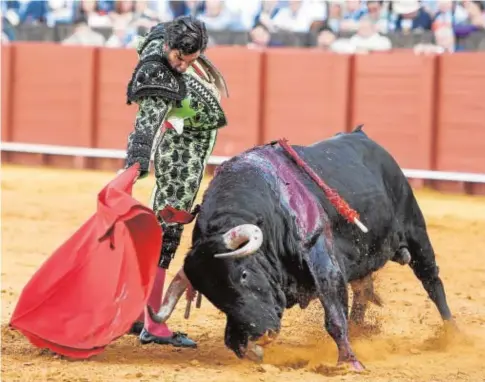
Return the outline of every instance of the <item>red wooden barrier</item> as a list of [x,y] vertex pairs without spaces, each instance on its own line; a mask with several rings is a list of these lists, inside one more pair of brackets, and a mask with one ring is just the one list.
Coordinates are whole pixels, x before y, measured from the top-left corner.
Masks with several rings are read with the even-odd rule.
[[127,87],[134,69],[137,63],[137,54],[135,50],[117,49],[99,50],[96,75],[96,111],[94,121],[96,128],[95,127],[94,147],[105,148],[122,149],[126,148],[128,134],[133,130],[136,113],[138,109],[136,104],[126,105],[126,97]]
[[436,144],[437,154],[436,169],[444,171],[485,172],[485,53],[462,53],[458,54],[442,56],[440,64],[440,74],[439,90],[437,94],[439,111],[437,123],[439,128],[436,137]]
[[[367,132],[393,154],[402,167],[485,173],[485,53],[461,53],[431,57],[416,56],[408,52],[359,56],[335,55],[311,49],[278,48],[260,51],[239,47],[214,47],[207,52],[208,56],[222,71],[227,81],[230,97],[222,101],[230,124],[220,131],[214,155],[231,156],[255,145],[284,137],[294,144],[309,144],[363,123]],[[2,46],[2,141],[8,141],[73,146],[125,149],[128,134],[132,130],[137,107],[126,105],[126,87],[137,61],[135,50],[59,46],[55,44],[17,43]],[[23,163],[46,163],[44,156],[11,153],[1,159]],[[89,162],[95,167],[120,167],[121,161],[106,165],[104,160],[80,161],[83,166]],[[467,185],[466,192],[484,192],[485,185]],[[61,164],[72,166],[72,158],[62,158]],[[59,158],[49,156],[49,162],[59,164]]]
[[432,169],[432,149],[434,114],[435,68],[435,58],[418,56],[412,54],[399,52],[392,54],[365,55],[355,57],[353,90],[352,97],[352,120],[354,125],[363,123],[365,131],[374,139],[392,152],[400,165],[405,168],[426,169]]
[[11,124],[12,88],[13,83],[11,74],[12,72],[12,62],[13,60],[12,47],[7,45],[7,46],[2,45],[1,69],[2,83],[1,95],[2,99],[1,111],[2,117],[1,116],[2,130],[1,135],[2,141],[11,141]]
[[263,85],[264,102],[263,131],[263,138],[265,142],[275,139],[285,137],[293,144],[309,144],[323,139],[338,132],[347,130],[348,124],[348,112],[350,61],[349,56],[328,54],[312,49],[285,49],[267,50],[266,55],[265,75]]
[[213,155],[231,156],[260,143],[260,137],[261,99],[260,86],[262,78],[262,53],[250,50],[244,47],[218,47],[207,50],[207,56],[219,69],[224,76],[228,86],[229,98],[222,98],[222,102],[228,121],[228,125],[219,131],[218,138]]

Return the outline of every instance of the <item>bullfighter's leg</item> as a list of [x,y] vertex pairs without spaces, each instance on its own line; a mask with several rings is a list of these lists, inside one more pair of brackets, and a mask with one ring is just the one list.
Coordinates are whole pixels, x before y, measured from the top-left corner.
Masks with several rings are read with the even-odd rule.
[[[174,130],[167,130],[157,148],[155,155],[155,166],[156,186],[152,198],[153,210],[158,213],[168,205],[177,209],[185,211],[190,213],[202,180],[207,160],[212,151],[216,136],[216,132],[199,136],[195,132],[193,136],[185,134],[181,136],[177,135]],[[169,344],[179,347],[196,347],[196,343],[184,333],[171,331],[165,323],[157,323],[152,320],[147,311],[144,317],[144,327],[140,335],[141,344],[153,343],[162,344]],[[162,250],[159,262],[159,272],[165,274],[179,246],[184,228],[183,224],[168,223],[159,217],[163,232]],[[150,306],[158,312],[162,301],[163,283],[161,289],[157,294],[158,300]]]
[[409,248],[411,255],[411,260],[410,265],[416,276],[422,283],[430,298],[435,304],[443,320],[448,321],[453,321],[451,313],[447,302],[446,295],[442,281],[439,275],[439,269],[436,263],[435,254],[428,235],[425,228],[417,227],[413,231],[408,239]]
[[338,350],[338,365],[347,364],[357,371],[363,371],[365,368],[357,359],[350,345],[348,329],[348,294],[346,282],[335,259],[330,257],[324,247],[324,239],[320,238],[310,253],[311,267],[314,273],[316,279],[318,294],[325,312],[325,327],[327,331],[336,343]]

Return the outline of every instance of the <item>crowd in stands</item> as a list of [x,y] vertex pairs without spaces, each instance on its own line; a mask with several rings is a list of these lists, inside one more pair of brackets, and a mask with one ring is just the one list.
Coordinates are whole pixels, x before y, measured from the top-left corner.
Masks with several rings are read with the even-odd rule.
[[[25,25],[46,25],[50,27],[61,25],[72,25],[72,32],[60,42],[66,44],[117,47],[133,47],[141,27],[147,30],[158,23],[168,21],[180,15],[192,15],[204,21],[209,31],[223,32],[230,31],[247,32],[248,46],[253,48],[285,46],[278,33],[308,33],[314,36],[313,45],[326,50],[343,53],[364,53],[391,50],[394,44],[388,35],[426,32],[432,35],[432,41],[414,45],[415,53],[432,53],[454,52],[464,50],[457,42],[457,37],[462,37],[478,31],[485,31],[485,1],[463,0],[379,0],[188,0],[184,1],[152,0],[129,1],[125,0],[2,0],[2,43],[16,40],[15,27]],[[110,28],[109,37],[99,33],[96,28]]]

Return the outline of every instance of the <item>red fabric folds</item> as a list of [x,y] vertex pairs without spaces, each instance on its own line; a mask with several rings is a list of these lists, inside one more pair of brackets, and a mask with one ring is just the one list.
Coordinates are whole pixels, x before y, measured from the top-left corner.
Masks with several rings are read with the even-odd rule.
[[135,164],[108,183],[98,194],[97,211],[43,263],[24,288],[12,316],[10,325],[25,335],[33,345],[73,358],[87,358],[102,352],[106,346],[127,332],[146,304],[155,279],[162,239],[162,231],[153,212],[132,197],[132,188],[140,165]]

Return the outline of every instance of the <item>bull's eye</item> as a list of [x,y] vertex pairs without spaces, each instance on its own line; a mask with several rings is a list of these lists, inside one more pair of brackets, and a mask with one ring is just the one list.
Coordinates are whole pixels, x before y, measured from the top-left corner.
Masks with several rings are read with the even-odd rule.
[[246,280],[247,276],[247,272],[245,271],[243,271],[241,277],[241,278],[243,281]]

